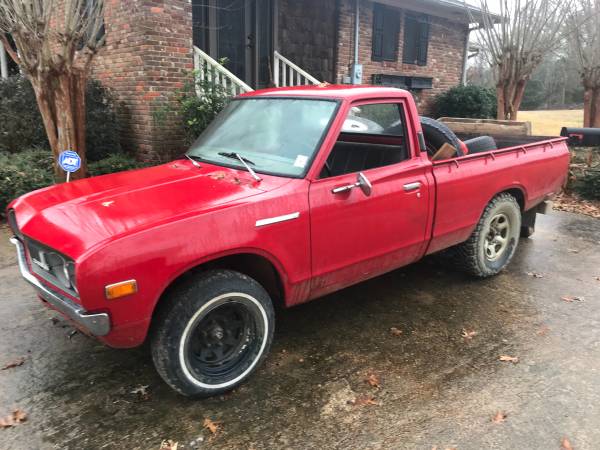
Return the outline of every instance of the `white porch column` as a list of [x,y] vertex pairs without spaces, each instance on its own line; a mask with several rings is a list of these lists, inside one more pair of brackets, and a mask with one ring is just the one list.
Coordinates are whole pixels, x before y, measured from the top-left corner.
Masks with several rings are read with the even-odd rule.
[[2,42],[0,42],[0,78],[4,79],[8,78],[8,74],[7,55],[4,46]]

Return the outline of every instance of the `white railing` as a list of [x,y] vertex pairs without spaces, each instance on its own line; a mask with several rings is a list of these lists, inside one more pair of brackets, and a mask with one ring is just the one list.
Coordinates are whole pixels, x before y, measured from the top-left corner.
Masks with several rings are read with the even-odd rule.
[[320,84],[320,81],[280,54],[276,50],[274,53],[274,63],[273,67],[274,83],[276,87],[283,87],[316,84]]
[[[254,91],[251,87],[228,70],[220,63],[198,48],[194,46],[194,68],[200,81],[208,81],[221,86],[232,95],[235,96],[245,92]],[[202,94],[200,86],[197,89],[198,96]]]

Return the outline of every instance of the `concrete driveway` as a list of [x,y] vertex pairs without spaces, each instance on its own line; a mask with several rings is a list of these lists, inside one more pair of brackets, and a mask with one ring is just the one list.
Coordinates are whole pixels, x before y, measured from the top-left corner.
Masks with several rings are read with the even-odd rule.
[[[13,428],[0,429],[0,449],[158,449],[163,438],[179,441],[179,448],[294,449],[418,449],[445,448],[559,449],[564,436],[576,450],[600,448],[600,252],[600,221],[565,212],[538,218],[538,230],[532,239],[523,240],[509,270],[490,280],[474,280],[429,261],[394,272],[319,300],[279,314],[275,342],[269,359],[248,384],[223,397],[194,402],[174,394],[156,375],[146,349],[111,350],[77,333],[38,302],[31,288],[19,278],[6,228],[0,236],[0,366],[16,358],[26,357],[22,366],[0,371],[0,417],[9,414],[15,406],[28,413],[28,421]],[[206,418],[220,426],[215,436],[202,426]],[[501,355],[518,358],[518,363],[498,360]],[[504,421],[491,421],[499,411],[507,415]],[[560,300],[564,295],[584,298],[572,301]]]

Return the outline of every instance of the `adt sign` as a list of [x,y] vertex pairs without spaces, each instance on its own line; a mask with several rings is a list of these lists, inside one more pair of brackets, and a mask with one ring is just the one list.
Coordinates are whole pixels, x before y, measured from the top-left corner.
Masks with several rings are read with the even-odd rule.
[[75,172],[80,169],[81,165],[81,159],[77,153],[70,150],[62,152],[59,156],[58,161],[59,165],[67,174],[67,181],[68,181],[70,173]]

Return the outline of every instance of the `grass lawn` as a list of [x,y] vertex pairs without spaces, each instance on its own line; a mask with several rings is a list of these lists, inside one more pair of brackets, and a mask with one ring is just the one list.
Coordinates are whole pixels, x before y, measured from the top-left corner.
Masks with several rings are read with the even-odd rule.
[[532,131],[533,135],[548,136],[559,136],[562,126],[575,127],[583,127],[583,110],[544,110],[542,111],[520,111],[518,114],[518,121],[530,121],[532,124]]

